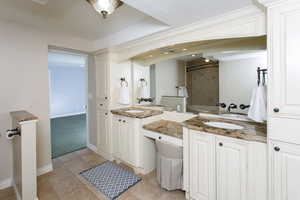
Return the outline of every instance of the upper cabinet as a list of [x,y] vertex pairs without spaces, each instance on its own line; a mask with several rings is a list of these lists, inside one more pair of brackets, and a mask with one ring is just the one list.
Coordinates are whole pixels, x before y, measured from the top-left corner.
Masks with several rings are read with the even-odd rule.
[[109,70],[109,58],[108,54],[102,54],[100,55],[96,55],[95,58],[96,78],[96,86],[97,102],[98,106],[101,110],[102,107],[103,109],[108,107],[109,95]]
[[268,34],[269,64],[271,67],[269,70],[269,90],[270,92],[269,97],[270,101],[269,108],[269,112],[270,116],[300,118],[300,86],[299,82],[300,78],[300,64],[299,60],[300,44],[300,1],[289,1],[291,2],[270,7],[268,11]]

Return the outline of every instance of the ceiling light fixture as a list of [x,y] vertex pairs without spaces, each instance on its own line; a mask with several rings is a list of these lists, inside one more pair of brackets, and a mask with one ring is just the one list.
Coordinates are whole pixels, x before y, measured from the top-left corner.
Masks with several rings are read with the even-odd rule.
[[89,2],[97,12],[102,14],[103,18],[104,18],[108,17],[106,16],[114,12],[115,10],[116,9],[122,5],[123,5],[123,2],[119,0],[87,0],[87,2]]
[[188,49],[185,48],[183,49],[182,50],[182,51],[186,51]]
[[149,55],[150,58],[154,56],[153,55]]
[[193,54],[190,56],[194,57],[197,55]]
[[205,57],[205,61],[206,63],[210,62],[210,59],[206,58]]
[[165,55],[166,53],[166,55],[170,53],[168,52],[164,52]]

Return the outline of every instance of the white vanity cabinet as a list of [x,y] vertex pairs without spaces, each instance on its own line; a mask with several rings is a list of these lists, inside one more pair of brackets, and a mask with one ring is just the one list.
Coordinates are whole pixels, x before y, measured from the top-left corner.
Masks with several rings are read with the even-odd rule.
[[136,124],[135,124],[138,119],[132,118],[116,115],[114,115],[113,118],[112,122],[113,142],[113,154],[116,159],[120,161],[122,161],[134,167],[139,167],[138,148],[139,132],[135,130]]
[[214,199],[216,195],[215,192],[215,140],[214,136],[207,134],[198,134],[193,131],[190,131],[189,148],[189,165],[184,164],[184,166],[189,166],[189,170],[190,178],[189,182],[190,188],[189,190],[191,199],[205,200]]
[[227,138],[222,138],[216,137],[216,178],[217,186],[216,184],[217,192],[217,200],[247,200],[247,168],[248,162],[247,158],[248,150],[247,143],[241,141],[237,142]]
[[281,142],[275,141],[270,141],[269,145],[269,149],[270,179],[270,200],[300,200],[300,194],[299,185],[300,175],[299,171],[300,167],[300,145],[289,144]]
[[271,3],[266,2],[268,18],[268,39],[269,73],[268,77],[269,97],[268,129],[269,147],[269,200],[296,200],[300,199],[300,192],[299,188],[300,182],[300,144],[299,128],[300,118],[300,86],[299,82],[300,72],[299,56],[300,48],[300,1],[296,0],[290,0],[282,1],[278,0]]
[[110,128],[110,115],[109,111],[105,110],[102,110],[98,109],[97,112],[97,141],[98,153],[107,159],[111,160],[111,147]]
[[211,134],[184,128],[184,149],[188,149],[188,152],[184,151],[184,165],[186,169],[184,172],[184,185],[187,195],[187,199],[198,200],[267,200],[267,146],[265,143],[253,142]]

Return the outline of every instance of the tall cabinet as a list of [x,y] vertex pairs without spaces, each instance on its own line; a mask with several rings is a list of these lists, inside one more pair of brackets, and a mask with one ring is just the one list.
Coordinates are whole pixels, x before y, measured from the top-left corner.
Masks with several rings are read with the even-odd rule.
[[112,160],[112,139],[110,134],[111,124],[110,101],[110,62],[110,57],[108,53],[95,54],[95,61],[96,83],[96,101],[97,123],[97,150],[99,154],[107,159]]
[[274,0],[272,1],[260,0],[267,7],[268,27],[269,78],[268,134],[269,140],[269,200],[300,200],[300,192],[299,188],[300,182],[300,175],[299,171],[300,167],[300,94],[300,64],[299,60],[300,50],[300,0]]

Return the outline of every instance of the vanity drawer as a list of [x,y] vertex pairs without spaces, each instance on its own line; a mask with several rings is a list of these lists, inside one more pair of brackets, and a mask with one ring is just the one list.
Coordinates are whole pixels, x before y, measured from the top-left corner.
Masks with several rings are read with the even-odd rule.
[[300,121],[299,119],[283,118],[277,118],[273,117],[269,119],[268,124],[268,135],[269,139],[287,142],[296,144],[300,144],[300,126],[299,128]]
[[144,136],[155,140],[158,140],[162,141],[172,144],[179,146],[183,146],[183,140],[175,137],[168,136],[164,134],[156,132],[145,130],[143,130],[143,132]]

